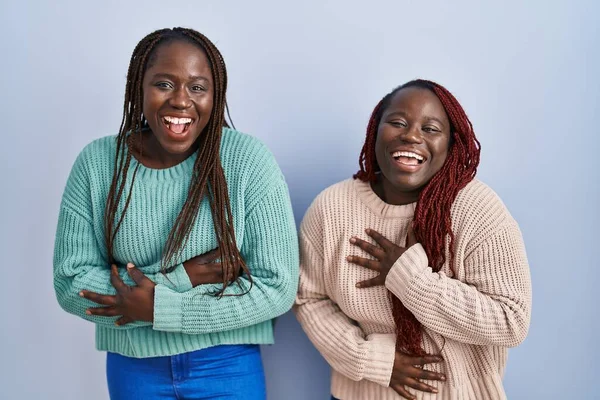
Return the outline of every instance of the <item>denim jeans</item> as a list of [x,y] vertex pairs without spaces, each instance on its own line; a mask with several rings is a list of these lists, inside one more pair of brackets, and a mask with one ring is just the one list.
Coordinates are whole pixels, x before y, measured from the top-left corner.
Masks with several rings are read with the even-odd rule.
[[220,400],[266,400],[266,392],[263,365],[258,345],[222,345],[172,356],[143,358],[132,358],[108,352],[106,369],[109,393],[111,400],[153,400],[157,399],[182,400],[199,400],[203,399]]

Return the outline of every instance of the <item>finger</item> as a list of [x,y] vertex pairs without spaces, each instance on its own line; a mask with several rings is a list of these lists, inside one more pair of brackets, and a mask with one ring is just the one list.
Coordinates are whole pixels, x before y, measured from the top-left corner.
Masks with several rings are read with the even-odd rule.
[[108,317],[109,316],[116,316],[121,315],[119,311],[114,307],[94,307],[86,310],[86,315],[104,316]]
[[446,379],[445,375],[444,374],[431,371],[422,368],[412,367],[415,369],[410,371],[411,372],[411,376],[418,378],[422,380],[430,380],[445,381]]
[[80,296],[85,298],[95,303],[108,306],[112,306],[116,305],[116,296],[108,295],[103,295],[93,292],[83,290],[80,292]]
[[438,391],[436,388],[419,381],[416,379],[409,377],[408,377],[404,380],[405,382],[405,386],[407,386],[420,391],[433,393],[437,393]]
[[116,322],[115,320],[115,325],[120,326],[122,326],[132,322],[134,322],[135,321],[131,318],[126,316],[121,316]]
[[116,265],[113,264],[111,268],[110,281],[113,287],[119,292],[120,292],[127,289],[128,287],[122,280],[119,275]]
[[214,281],[219,283],[223,281],[224,271],[223,272],[223,267],[221,263],[208,263],[201,266],[211,272],[210,273],[213,278]]
[[377,277],[367,280],[356,283],[356,287],[359,288],[365,288],[384,285],[385,282],[382,279],[381,275],[378,275]]
[[367,234],[368,235],[376,241],[379,246],[384,249],[387,250],[397,246],[397,245],[389,240],[384,236],[378,232],[372,229],[367,229],[365,230]]
[[138,286],[142,286],[152,281],[147,277],[138,269],[131,263],[127,263],[127,271],[129,275],[132,279]]
[[198,260],[200,264],[206,264],[211,263],[217,260],[221,255],[220,248],[216,248],[210,251],[199,256],[198,255]]
[[394,391],[406,399],[412,400],[416,400],[416,397],[412,395],[407,391],[403,385],[399,385],[397,384],[391,386]]
[[[210,263],[212,264],[207,264],[213,272],[213,273],[217,279],[218,278],[219,282],[223,281],[225,279],[224,277],[226,272],[226,280],[230,282],[233,281],[233,276],[235,271],[234,268],[230,269],[229,271],[225,271],[222,264],[220,263]],[[238,275],[242,274],[243,270],[240,268]]]
[[381,270],[381,266],[379,261],[378,260],[368,259],[356,256],[348,256],[347,259],[348,262],[356,264],[365,267],[374,271],[380,272]]
[[408,248],[417,243],[417,239],[413,229],[412,224],[409,224],[407,235],[406,248]]
[[374,245],[356,237],[351,237],[350,242],[363,250],[369,254],[380,260],[384,258],[385,254],[384,250]]
[[426,356],[415,357],[407,356],[407,360],[406,362],[412,365],[424,365],[434,363],[439,363],[443,361],[443,357],[436,355],[424,355]]

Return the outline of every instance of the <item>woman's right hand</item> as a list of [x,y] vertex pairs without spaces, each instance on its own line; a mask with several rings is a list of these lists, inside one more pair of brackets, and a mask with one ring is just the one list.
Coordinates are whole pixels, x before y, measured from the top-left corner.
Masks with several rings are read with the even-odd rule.
[[443,362],[443,358],[435,355],[415,356],[410,356],[400,352],[396,352],[392,374],[389,386],[400,395],[407,399],[417,399],[406,390],[406,386],[416,390],[433,393],[438,393],[437,389],[420,381],[421,380],[432,380],[445,381],[446,378],[444,374],[428,371],[423,368],[426,364]]
[[223,272],[221,262],[216,262],[220,257],[220,252],[219,247],[206,253],[197,256],[183,263],[183,265],[188,275],[193,287],[203,284],[217,284],[223,282]]

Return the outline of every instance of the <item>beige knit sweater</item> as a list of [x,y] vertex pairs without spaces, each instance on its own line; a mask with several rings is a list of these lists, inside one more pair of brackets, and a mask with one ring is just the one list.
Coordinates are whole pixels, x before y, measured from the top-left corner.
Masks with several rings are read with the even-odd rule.
[[[384,286],[362,289],[354,287],[357,282],[374,277],[378,273],[345,261],[347,255],[371,256],[348,242],[352,235],[368,240],[365,228],[374,229],[403,247],[416,204],[393,206],[382,201],[372,190],[369,184],[356,180],[347,180],[329,187],[317,197],[305,215],[300,231],[301,255],[301,269],[299,290],[294,310],[308,337],[332,367],[331,391],[334,396],[343,400],[381,400],[402,398],[389,387],[395,352],[395,335],[388,290],[398,297],[424,326],[423,345],[427,353],[443,355],[444,362],[430,365],[425,368],[446,373],[446,383],[425,381],[440,390],[437,395],[408,389],[420,399],[440,399],[481,400],[506,398],[502,383],[508,347],[516,346],[524,340],[529,327],[531,304],[531,289],[529,269],[521,234],[517,224],[496,194],[484,184],[475,180],[460,192],[452,208],[452,228],[455,235],[455,278],[447,262],[439,273],[434,273],[428,265],[427,256],[420,244],[414,245],[400,257],[389,272]],[[449,261],[448,242],[445,256]]]

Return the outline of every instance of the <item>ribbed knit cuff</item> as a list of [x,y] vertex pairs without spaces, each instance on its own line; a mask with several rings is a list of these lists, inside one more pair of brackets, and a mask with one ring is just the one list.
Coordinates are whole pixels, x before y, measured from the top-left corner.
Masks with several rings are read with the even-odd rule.
[[182,325],[183,318],[182,311],[184,294],[176,292],[164,285],[155,285],[154,304],[154,315],[153,328],[154,330],[171,332],[181,332],[183,324]]
[[409,286],[412,278],[425,270],[428,266],[428,258],[421,244],[417,243],[411,247],[399,257],[390,270],[386,278],[385,284],[386,288],[402,301],[404,300],[404,296],[408,295]]
[[389,386],[395,358],[395,347],[396,339],[394,334],[372,334],[367,337],[368,350],[365,362],[365,369],[363,373],[364,378],[385,387]]

